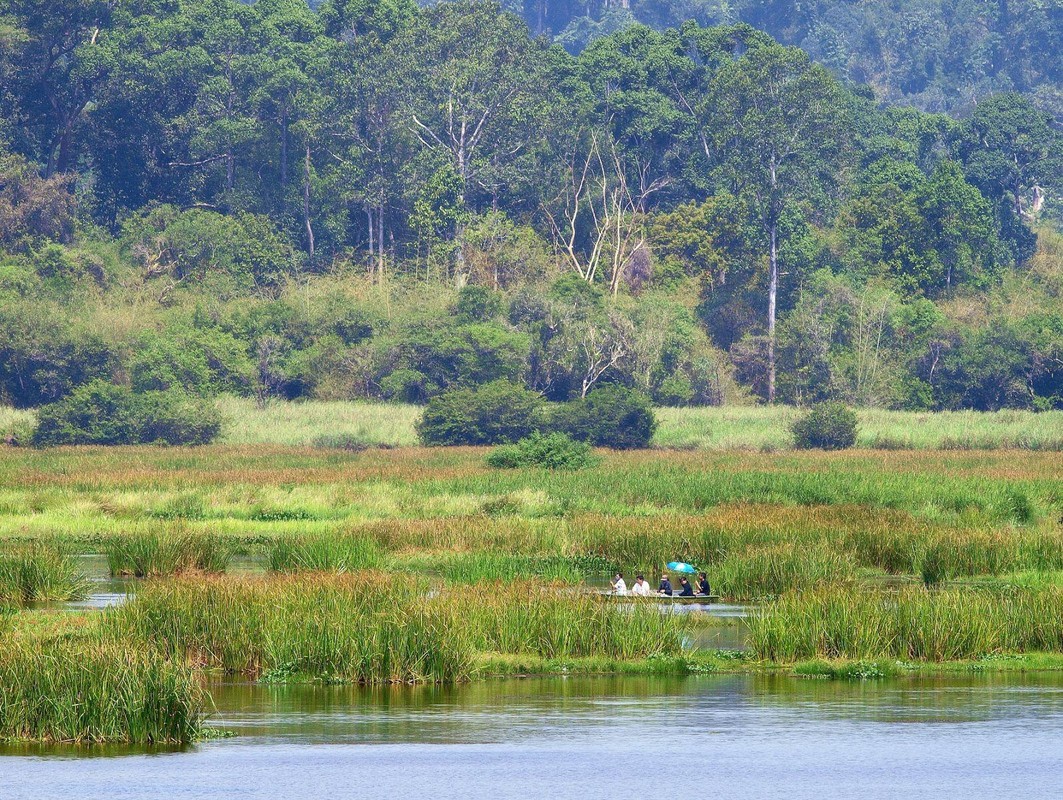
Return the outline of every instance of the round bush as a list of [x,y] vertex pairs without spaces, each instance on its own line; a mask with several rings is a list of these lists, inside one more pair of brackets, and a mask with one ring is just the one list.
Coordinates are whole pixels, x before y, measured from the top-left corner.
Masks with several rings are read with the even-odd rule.
[[579,441],[587,442],[593,445],[618,449],[644,448],[648,446],[656,429],[656,419],[649,399],[639,392],[617,385],[609,384],[593,390],[587,397],[564,405],[555,413],[554,427]]
[[96,380],[76,389],[64,399],[42,407],[38,415],[38,424],[33,437],[33,445],[38,446],[89,444],[117,445],[136,441],[137,425],[134,395],[129,389],[100,380]]
[[488,465],[498,468],[541,467],[549,469],[562,469],[573,470],[592,465],[598,460],[592,453],[589,445],[584,442],[577,442],[561,432],[546,434],[536,432],[512,445],[502,445],[493,450],[486,458]]
[[175,445],[195,445],[208,444],[219,435],[221,427],[220,415],[214,407],[208,403],[177,390],[162,392],[149,392],[135,396],[135,417],[137,425],[137,441],[144,443],[159,443]]
[[857,418],[855,412],[840,402],[824,402],[816,405],[804,416],[792,423],[791,428],[794,438],[794,446],[799,449],[815,449],[834,450],[850,448],[854,446],[857,436]]
[[220,430],[220,417],[212,405],[179,391],[134,393],[130,389],[101,381],[95,381],[77,389],[65,399],[41,408],[33,440],[34,446],[77,445],[83,444],[114,445],[157,442],[169,444],[205,444],[215,439]]
[[422,443],[429,445],[483,445],[515,442],[527,436],[540,427],[544,399],[540,395],[510,381],[498,380],[476,388],[463,388],[448,391],[430,400],[417,424],[417,430]]

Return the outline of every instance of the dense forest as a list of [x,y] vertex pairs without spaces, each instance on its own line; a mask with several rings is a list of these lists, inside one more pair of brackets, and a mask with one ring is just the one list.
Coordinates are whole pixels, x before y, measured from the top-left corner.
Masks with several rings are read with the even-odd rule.
[[593,0],[554,0],[527,0],[523,6],[514,6],[535,33],[549,32],[574,53],[599,37],[637,22],[659,29],[678,27],[691,18],[703,26],[745,23],[766,32],[784,44],[799,46],[841,79],[871,87],[879,101],[910,104],[928,111],[969,112],[977,99],[993,93],[1013,91],[1029,94],[1037,105],[1059,116],[1063,109],[1063,63],[1058,56],[1063,35],[1063,4],[1049,0],[776,0]]
[[668,405],[837,400],[865,406],[915,409],[1063,408],[1063,239],[1059,232],[1063,152],[1060,124],[1060,9],[1050,2],[704,2],[530,5],[508,12],[493,2],[462,0],[421,9],[410,0],[258,0],[0,0],[0,403],[36,408],[97,379],[139,392],[235,393],[259,397],[425,401],[450,388],[510,379],[555,400],[583,397],[595,386],[622,383]]

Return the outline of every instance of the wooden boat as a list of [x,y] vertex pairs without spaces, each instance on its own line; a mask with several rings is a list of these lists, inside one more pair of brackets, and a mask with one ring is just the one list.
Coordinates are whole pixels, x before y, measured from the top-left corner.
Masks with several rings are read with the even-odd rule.
[[672,596],[653,594],[646,596],[637,596],[629,594],[620,595],[607,591],[601,591],[600,595],[607,598],[620,601],[652,602],[663,603],[696,604],[705,604],[720,603],[720,595],[704,595],[686,596],[672,595]]

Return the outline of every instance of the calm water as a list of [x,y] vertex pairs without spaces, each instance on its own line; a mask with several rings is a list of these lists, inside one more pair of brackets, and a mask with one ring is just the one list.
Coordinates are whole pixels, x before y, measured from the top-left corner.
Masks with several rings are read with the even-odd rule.
[[496,681],[454,688],[360,689],[221,685],[213,689],[218,711],[213,724],[239,732],[238,738],[212,742],[183,752],[143,753],[111,748],[97,751],[8,749],[0,760],[0,799],[72,798],[118,800],[125,798],[487,798],[712,797],[729,798],[1042,798],[1063,796],[1063,675],[1041,675],[853,683],[742,676],[711,676],[680,679],[615,678]]

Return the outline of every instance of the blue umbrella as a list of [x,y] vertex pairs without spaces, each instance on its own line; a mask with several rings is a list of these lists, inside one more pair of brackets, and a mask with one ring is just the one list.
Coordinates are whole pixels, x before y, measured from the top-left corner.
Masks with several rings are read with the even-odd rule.
[[669,570],[680,573],[694,574],[698,574],[698,569],[692,565],[682,562],[672,561],[674,562],[668,562],[667,567]]

